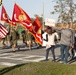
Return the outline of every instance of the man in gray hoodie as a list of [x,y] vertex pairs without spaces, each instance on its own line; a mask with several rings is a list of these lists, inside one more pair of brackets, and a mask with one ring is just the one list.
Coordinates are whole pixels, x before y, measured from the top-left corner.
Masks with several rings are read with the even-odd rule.
[[52,27],[52,28],[58,32],[61,33],[61,37],[60,44],[61,46],[60,47],[61,59],[60,63],[64,63],[67,64],[68,63],[68,59],[70,47],[73,48],[73,43],[74,39],[73,32],[69,27],[68,23],[66,26],[65,24],[62,28]]

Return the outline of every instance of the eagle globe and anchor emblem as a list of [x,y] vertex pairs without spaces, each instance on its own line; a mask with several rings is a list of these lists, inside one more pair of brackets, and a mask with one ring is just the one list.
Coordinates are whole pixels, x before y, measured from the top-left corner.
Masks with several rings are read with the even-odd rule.
[[23,21],[27,19],[25,15],[21,14],[20,16],[19,14],[19,20],[22,21]]
[[[22,24],[26,24],[27,27],[32,27],[32,24],[29,22],[32,22],[28,20],[26,15],[22,14],[20,15],[19,15],[18,19],[22,22],[24,23]],[[29,23],[31,24],[28,24],[22,21],[25,21]],[[32,31],[32,28],[29,28],[30,31]]]

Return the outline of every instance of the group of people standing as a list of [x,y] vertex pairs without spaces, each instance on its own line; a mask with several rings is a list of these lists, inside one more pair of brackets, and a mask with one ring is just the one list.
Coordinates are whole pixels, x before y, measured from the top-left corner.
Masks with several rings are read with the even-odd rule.
[[54,31],[56,31],[56,32],[61,34],[61,37],[59,42],[60,44],[60,60],[61,58],[60,63],[63,63],[68,64],[69,51],[70,49],[75,50],[76,50],[76,35],[74,31],[75,30],[73,30],[69,28],[69,24],[65,24],[67,25],[63,25],[62,28],[56,27],[50,27],[50,30],[49,28],[47,32],[48,36],[48,41],[46,43],[46,60],[48,60],[49,51],[51,50],[53,58],[53,61],[56,61],[55,54],[55,45],[56,47],[55,36],[56,36]]
[[[56,45],[59,41],[60,45],[60,59],[61,59],[60,63],[66,63],[67,65],[68,61],[69,53],[70,48],[72,51],[70,52],[75,51],[76,51],[76,30],[74,30],[70,29],[69,24],[66,24],[61,27],[63,28],[57,27],[52,27],[52,26],[48,28],[48,29],[43,32],[42,33],[43,45],[41,46],[46,46],[46,60],[48,60],[49,52],[51,50],[53,58],[52,62],[53,61],[56,61],[55,52]],[[4,42],[7,37],[9,40],[8,40],[10,43],[10,47],[14,48],[13,49],[14,52],[16,47],[17,47],[17,43],[18,37],[19,36],[17,31],[15,30],[17,29],[11,28],[9,31],[9,32],[6,37],[6,38],[3,38],[2,46],[3,45],[4,47],[5,43]],[[35,40],[31,33],[26,29],[21,32],[22,36],[23,43],[27,45],[25,46],[28,46],[31,51],[31,49],[32,43],[36,41]],[[60,35],[60,39],[57,34],[58,32]],[[45,34],[46,36],[47,37],[44,36]],[[8,38],[9,35],[10,38]],[[73,56],[75,55],[73,54],[72,54]]]

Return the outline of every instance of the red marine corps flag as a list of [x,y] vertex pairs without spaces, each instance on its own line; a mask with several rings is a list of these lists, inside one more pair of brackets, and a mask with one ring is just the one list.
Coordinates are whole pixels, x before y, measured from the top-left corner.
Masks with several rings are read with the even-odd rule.
[[33,23],[33,29],[37,34],[38,31],[42,26],[37,16],[35,20]]
[[1,24],[0,25],[0,38],[5,38],[8,32],[6,28]]
[[41,45],[42,45],[42,37],[41,30],[42,26],[37,16],[35,20],[33,23],[33,28],[32,33],[35,38],[35,41]]
[[15,26],[16,24],[13,22],[12,22],[7,13],[3,5],[2,6],[1,17],[1,21],[4,21]]
[[39,43],[41,46],[43,42],[42,39],[41,29],[40,28],[38,34],[37,32],[35,36],[36,40],[35,41]]
[[32,22],[30,18],[25,11],[21,8],[15,3],[14,6],[13,14],[12,19],[12,21],[21,23],[22,25],[30,31],[32,30]]

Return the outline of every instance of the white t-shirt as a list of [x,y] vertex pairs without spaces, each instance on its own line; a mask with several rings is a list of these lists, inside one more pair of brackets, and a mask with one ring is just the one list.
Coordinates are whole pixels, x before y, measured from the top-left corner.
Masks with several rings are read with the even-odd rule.
[[54,40],[55,36],[54,32],[52,35],[48,35],[48,42],[46,42],[46,48],[49,48],[53,45],[55,45],[55,41]]
[[[45,39],[46,39],[47,32],[45,32],[42,34],[42,38]],[[46,41],[44,39],[43,42],[42,46],[46,46]]]

